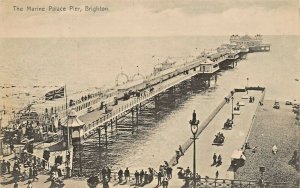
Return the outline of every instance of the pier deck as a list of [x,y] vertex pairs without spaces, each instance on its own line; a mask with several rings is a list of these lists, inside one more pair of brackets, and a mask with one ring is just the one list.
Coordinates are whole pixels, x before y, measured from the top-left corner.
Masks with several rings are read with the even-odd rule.
[[99,127],[103,127],[105,123],[109,122],[112,120],[114,120],[120,116],[124,115],[127,111],[136,106],[144,102],[174,86],[186,80],[187,80],[196,75],[199,74],[199,70],[190,70],[188,74],[181,74],[177,76],[164,81],[161,83],[154,86],[153,87],[154,89],[151,93],[148,89],[142,96],[138,97],[133,97],[128,100],[124,101],[119,100],[118,104],[114,106],[110,106],[111,112],[105,114],[103,110],[102,111],[96,110],[90,113],[80,116],[79,118],[86,124],[84,130],[84,136],[87,137],[89,136],[89,132],[94,131]]

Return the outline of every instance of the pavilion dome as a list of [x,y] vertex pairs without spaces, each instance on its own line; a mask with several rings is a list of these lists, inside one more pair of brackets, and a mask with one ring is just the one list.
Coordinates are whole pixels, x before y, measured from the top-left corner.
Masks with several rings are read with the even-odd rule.
[[69,115],[67,116],[72,117],[77,117],[77,113],[73,108],[69,113]]
[[75,109],[71,110],[68,116],[68,118],[63,124],[64,127],[80,127],[85,125],[85,123],[80,120],[77,116],[77,114],[75,110],[73,110]]

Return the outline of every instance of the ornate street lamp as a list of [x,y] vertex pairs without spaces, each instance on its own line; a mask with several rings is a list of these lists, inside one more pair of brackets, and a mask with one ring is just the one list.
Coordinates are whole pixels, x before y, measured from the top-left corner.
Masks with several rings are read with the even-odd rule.
[[196,115],[195,110],[194,110],[192,118],[192,120],[190,120],[191,131],[193,135],[193,138],[190,139],[193,139],[193,147],[194,145],[193,152],[193,187],[196,188],[196,147],[195,142],[197,138],[196,139],[196,135],[198,131],[199,120],[196,119]]

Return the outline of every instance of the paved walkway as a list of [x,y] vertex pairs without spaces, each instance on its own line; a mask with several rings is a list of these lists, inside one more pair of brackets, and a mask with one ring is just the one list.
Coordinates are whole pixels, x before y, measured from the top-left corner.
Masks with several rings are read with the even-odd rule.
[[[261,91],[249,91],[249,96],[255,96],[255,102],[251,103],[246,99],[242,99],[242,96],[246,95],[246,93],[234,93],[234,105],[238,102],[244,102],[246,106],[241,106],[240,110],[241,114],[234,117],[234,125],[232,130],[223,130],[223,125],[227,118],[231,118],[231,111],[232,107],[231,101],[224,106],[198,138],[199,138],[196,142],[196,169],[197,173],[203,177],[207,176],[211,178],[215,178],[216,171],[220,172],[219,173],[219,178],[230,179],[234,179],[234,172],[229,168],[231,163],[231,156],[234,150],[241,148],[244,143],[246,137],[252,121],[252,119],[258,105],[259,99],[262,93]],[[186,151],[185,155],[180,158],[177,167],[181,167],[185,169],[188,167],[193,171],[193,163],[192,165],[193,157],[193,147],[191,147]],[[225,137],[225,141],[223,146],[212,145],[214,135],[219,132],[222,132]],[[223,163],[220,167],[211,166],[212,162],[212,157],[215,152],[217,155],[221,154]],[[170,187],[181,185],[184,184],[182,180],[175,179],[175,180],[170,181]]]

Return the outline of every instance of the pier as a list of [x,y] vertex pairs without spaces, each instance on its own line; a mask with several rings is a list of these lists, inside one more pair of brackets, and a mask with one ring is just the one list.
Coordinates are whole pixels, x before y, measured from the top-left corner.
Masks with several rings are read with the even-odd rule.
[[[127,100],[118,100],[117,104],[110,105],[109,112],[103,110],[99,111],[97,107],[93,112],[84,114],[79,117],[85,124],[82,137],[85,139],[92,135],[96,133],[98,129],[104,130],[108,127],[117,129],[118,119],[119,119],[131,113],[133,118],[133,113],[136,113],[136,123],[138,120],[138,109],[144,105],[150,102],[158,102],[159,95],[167,91],[171,91],[179,84],[187,80],[194,78],[198,79],[200,84],[200,82],[204,82],[210,87],[210,81],[214,79],[214,75],[220,68],[218,67],[230,66],[228,67],[234,68],[243,56],[240,54],[244,53],[238,50],[236,51],[232,51],[229,53],[217,53],[211,56],[206,57],[209,59],[201,59],[188,62],[170,70],[169,70],[167,74],[161,73],[161,75],[157,75],[153,78],[151,77],[144,82],[148,83],[146,88],[139,90],[140,95],[131,97]],[[159,79],[159,82],[155,81]],[[134,119],[132,122],[134,123]]]

